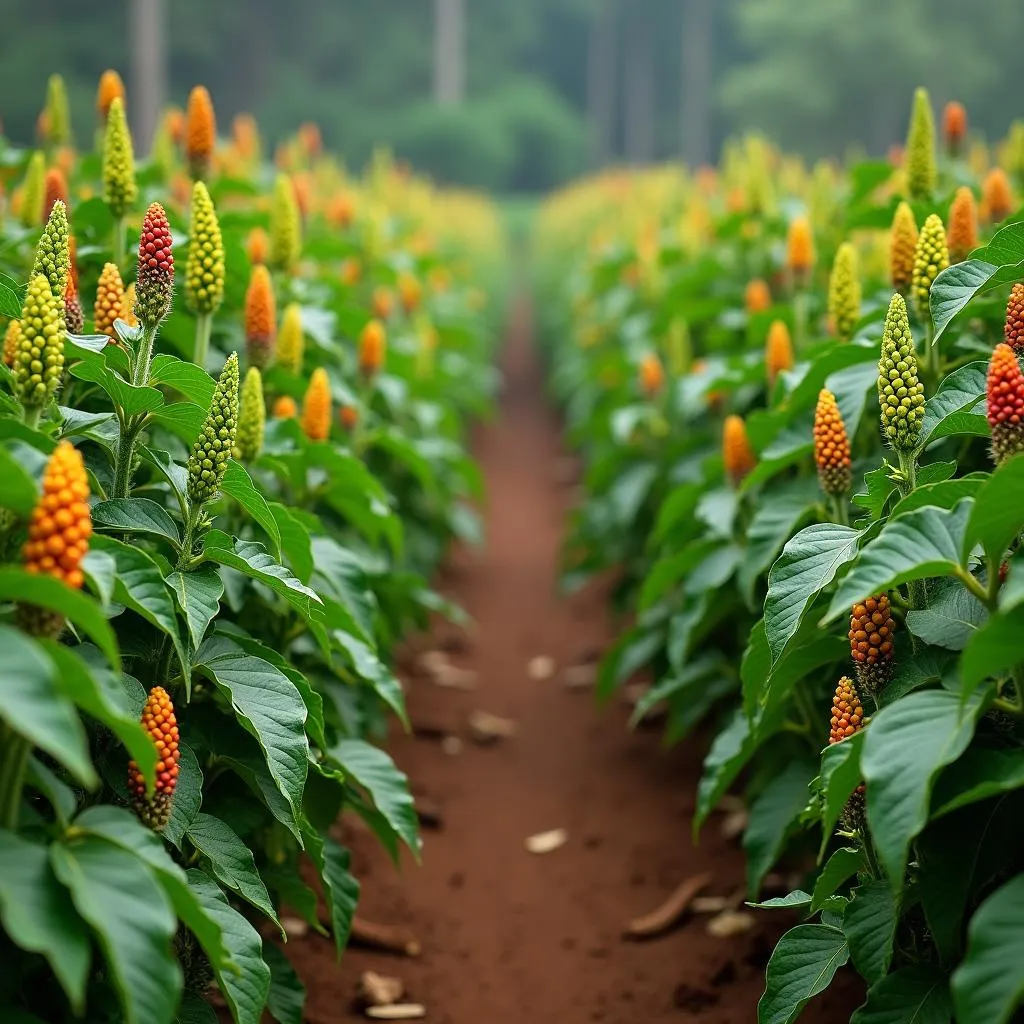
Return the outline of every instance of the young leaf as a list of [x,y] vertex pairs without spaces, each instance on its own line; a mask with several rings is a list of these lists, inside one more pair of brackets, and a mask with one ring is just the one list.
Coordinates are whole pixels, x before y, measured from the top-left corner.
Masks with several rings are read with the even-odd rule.
[[161,352],[154,357],[150,368],[149,383],[154,386],[163,385],[181,393],[192,403],[204,409],[208,409],[212,401],[215,385],[213,378],[198,365]]
[[819,874],[815,882],[814,889],[810,903],[810,910],[814,912],[821,909],[830,897],[834,895],[840,886],[864,867],[864,855],[859,849],[851,847],[841,847],[834,852]]
[[860,760],[864,739],[863,730],[838,743],[826,747],[822,754],[820,775],[822,792],[824,798],[822,852],[850,796],[862,780]]
[[957,415],[971,410],[985,397],[988,365],[986,361],[979,360],[958,368],[943,380],[935,394],[926,402],[920,437],[922,446],[956,431],[947,429],[957,422]]
[[845,937],[840,929],[822,924],[802,924],[785,933],[775,947],[767,967],[766,989],[758,1005],[758,1024],[790,1024],[795,1021],[810,999],[826,989],[837,971],[849,958],[849,951]]
[[219,572],[211,567],[201,567],[185,572],[174,571],[165,580],[174,593],[178,604],[185,616],[193,648],[199,647],[210,623],[219,612],[221,598],[224,592],[224,585]]

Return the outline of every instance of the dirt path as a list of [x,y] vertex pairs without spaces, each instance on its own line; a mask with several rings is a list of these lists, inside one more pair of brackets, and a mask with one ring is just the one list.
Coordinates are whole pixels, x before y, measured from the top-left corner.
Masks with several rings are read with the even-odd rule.
[[[412,719],[466,734],[466,715],[476,707],[517,720],[519,735],[486,748],[466,741],[460,754],[446,753],[439,741],[397,735],[389,748],[415,790],[443,808],[443,829],[425,832],[423,866],[406,862],[398,873],[369,836],[352,829],[356,871],[364,884],[360,913],[372,921],[408,925],[423,943],[423,956],[413,961],[355,948],[346,953],[339,972],[329,941],[313,936],[293,941],[288,950],[310,989],[307,1020],[316,1024],[362,1019],[350,1009],[357,979],[365,969],[400,976],[435,1024],[561,1024],[662,1022],[698,1019],[704,1024],[742,1024],[753,1020],[773,935],[768,915],[760,915],[753,931],[728,940],[708,937],[702,917],[663,938],[641,944],[621,940],[624,921],[653,909],[687,876],[712,871],[716,894],[741,886],[744,862],[738,845],[722,839],[714,822],[695,849],[690,842],[690,824],[702,750],[692,743],[666,754],[655,732],[629,733],[621,705],[597,711],[588,691],[569,691],[561,683],[561,670],[609,642],[610,631],[601,594],[593,591],[565,600],[556,591],[558,553],[572,494],[556,472],[564,459],[557,421],[544,403],[539,369],[530,348],[525,309],[517,311],[504,357],[506,380],[498,421],[479,432],[475,449],[487,478],[486,549],[457,555],[440,586],[468,610],[478,628],[452,660],[479,673],[475,693],[443,689],[417,677],[408,694]],[[525,852],[524,837],[558,826],[568,830],[569,843],[544,857]],[[847,1019],[848,1000],[827,1002],[806,1020],[831,1023]],[[554,658],[556,674],[543,682],[529,678],[527,663],[537,654]]]

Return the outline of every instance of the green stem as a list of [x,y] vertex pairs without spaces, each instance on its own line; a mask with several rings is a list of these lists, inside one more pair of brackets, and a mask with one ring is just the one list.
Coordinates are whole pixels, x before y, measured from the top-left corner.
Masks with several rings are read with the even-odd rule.
[[905,497],[916,488],[916,457],[914,453],[901,450],[897,452],[899,463],[900,477],[897,481],[897,486],[901,493],[901,497]]
[[994,610],[995,606],[995,598],[990,596],[987,588],[983,586],[974,575],[961,567],[957,567],[955,575],[979,601],[986,605],[990,610]]
[[36,405],[23,406],[24,419],[25,425],[34,430],[38,425],[43,407]]
[[803,289],[797,289],[793,297],[794,320],[794,347],[798,353],[803,350],[807,337],[809,309],[808,293]]
[[123,216],[115,218],[113,246],[114,261],[120,271],[124,264],[126,252],[125,238],[126,234],[125,228],[126,228],[125,218]]
[[212,315],[208,313],[199,313],[196,317],[196,323],[195,342],[193,360],[200,368],[205,369],[208,356],[212,321]]
[[176,569],[180,572],[187,571],[192,561],[192,550],[195,540],[197,526],[202,507],[190,506],[185,523],[185,533]]
[[0,741],[3,745],[2,763],[0,763],[0,828],[15,830],[18,823],[24,779],[29,757],[33,749],[31,742],[5,726],[0,734]]
[[829,499],[830,513],[834,522],[840,525],[846,526],[849,524],[848,503],[845,495],[829,495]]
[[143,329],[143,333],[138,350],[135,354],[131,383],[137,387],[145,386],[148,382],[157,326],[148,326]]
[[141,421],[138,425],[134,421],[122,424],[115,460],[115,469],[110,498],[125,498],[129,496],[131,477],[131,469],[134,456],[135,445],[141,428]]
[[934,334],[934,326],[929,315],[926,325],[926,332],[925,336],[927,376],[930,392],[934,395],[940,382],[941,371],[938,345],[933,342]]
[[885,875],[880,866],[873,846],[873,842],[869,831],[866,826],[860,829],[863,850],[868,864],[870,873],[875,879],[880,880],[884,879]]

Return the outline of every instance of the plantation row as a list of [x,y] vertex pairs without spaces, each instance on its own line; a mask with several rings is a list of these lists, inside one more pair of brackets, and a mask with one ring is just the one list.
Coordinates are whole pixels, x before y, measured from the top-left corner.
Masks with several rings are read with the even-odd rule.
[[1024,283],[1024,238],[1012,192],[1024,184],[1024,122],[993,152],[969,137],[963,107],[948,106],[938,142],[928,96],[917,91],[906,147],[886,161],[807,169],[755,136],[729,148],[719,169],[608,173],[551,198],[542,215],[540,278],[553,389],[587,465],[585,492],[566,555],[568,583],[616,567],[615,602],[627,625],[600,668],[599,689],[605,697],[640,670],[654,681],[635,713],[666,706],[665,740],[676,743],[704,722],[714,735],[697,796],[698,828],[730,789],[741,787],[750,812],[744,838],[750,901],[782,856],[810,866],[804,888],[758,906],[791,908],[804,920],[784,935],[771,958],[757,1019],[764,1024],[791,1022],[849,961],[868,988],[856,1024],[1008,1022],[1024,996],[1024,730],[1024,561],[1018,545],[1024,522]]
[[405,778],[377,745],[390,717],[405,718],[402,690],[388,665],[396,643],[432,611],[458,616],[426,583],[450,538],[474,538],[479,526],[463,500],[478,495],[479,479],[462,446],[466,418],[485,409],[493,386],[479,274],[500,240],[491,210],[472,196],[439,193],[381,155],[361,180],[346,174],[307,124],[266,163],[253,119],[240,116],[221,142],[207,90],[196,87],[185,111],[168,111],[147,161],[135,160],[120,78],[109,71],[99,85],[94,149],[75,149],[63,81],[52,77],[35,152],[2,145],[0,170],[7,198],[0,245],[0,314],[8,318],[0,383],[0,945],[0,1018],[12,1024],[80,1019],[158,1024],[216,1020],[205,995],[215,983],[238,1024],[258,1024],[265,1006],[280,1024],[301,1024],[303,989],[273,933],[283,904],[344,949],[360,891],[346,851],[329,832],[342,807],[357,812],[395,858],[402,842],[417,852],[416,818]]

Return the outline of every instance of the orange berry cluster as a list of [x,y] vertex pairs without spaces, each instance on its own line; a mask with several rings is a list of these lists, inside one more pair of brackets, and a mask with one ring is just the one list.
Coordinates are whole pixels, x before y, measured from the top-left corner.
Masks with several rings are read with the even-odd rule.
[[179,773],[179,732],[172,702],[166,691],[161,686],[154,686],[150,691],[143,709],[141,720],[143,728],[153,741],[158,753],[155,788],[152,796],[147,794],[145,780],[134,759],[128,763],[128,783],[133,810],[142,822],[156,831],[163,830],[170,818],[174,793]]
[[639,378],[642,391],[648,398],[653,398],[660,392],[664,382],[664,373],[661,362],[655,353],[647,353],[642,358],[639,367]]
[[1007,305],[1004,327],[1004,341],[1013,348],[1018,350],[1024,348],[1024,283],[1017,282],[1013,284]]
[[797,285],[801,286],[806,284],[814,263],[814,244],[810,224],[806,217],[798,217],[790,223],[787,241],[787,265]]
[[999,343],[993,352],[987,376],[987,414],[992,436],[992,450],[994,461],[998,464],[1024,449],[1024,377],[1019,366],[1014,349],[1006,343]]
[[781,372],[792,369],[794,362],[793,349],[789,330],[785,322],[781,320],[774,320],[770,326],[766,341],[765,354],[766,373],[770,387],[774,386],[775,381]]
[[814,425],[814,457],[822,489],[828,494],[837,496],[847,493],[852,481],[850,443],[834,394],[827,389],[821,389],[816,407]]
[[978,246],[978,214],[974,195],[970,188],[963,186],[958,189],[950,208],[947,242],[951,261],[955,263],[965,260],[970,252]]
[[848,636],[858,684],[870,693],[877,693],[892,677],[894,651],[893,638],[895,624],[891,614],[888,595],[884,594],[869,598],[853,607]]
[[756,458],[748,440],[746,429],[743,419],[737,415],[731,415],[726,418],[723,428],[723,460],[726,474],[734,485],[738,485],[742,480],[756,465]]
[[313,373],[304,398],[301,425],[303,431],[309,440],[322,441],[329,437],[331,424],[331,401],[330,380],[325,369],[319,366]]
[[835,744],[853,735],[863,728],[863,709],[852,680],[847,676],[843,676],[838,682],[833,699],[833,708],[830,727],[829,744]]
[[253,269],[245,297],[244,314],[244,322],[247,345],[247,356],[249,365],[262,369],[268,363],[273,348],[277,330],[275,301],[270,273],[265,265],[257,264]]
[[995,224],[1001,222],[1013,212],[1014,200],[1010,183],[1005,171],[998,166],[990,170],[983,181],[981,206],[984,218],[988,223]]
[[113,326],[117,319],[125,319],[125,289],[117,265],[113,263],[105,263],[98,282],[93,315],[94,327],[97,333],[105,334],[113,340],[118,340]]
[[360,371],[367,377],[372,377],[383,368],[386,349],[386,334],[383,326],[379,320],[371,320],[366,324],[361,333],[359,343],[358,361]]
[[196,179],[203,179],[208,175],[216,139],[216,125],[213,104],[208,90],[202,86],[195,86],[188,99],[185,126],[185,148],[192,177]]
[[966,136],[967,130],[967,116],[966,111],[962,103],[955,101],[949,101],[946,105],[943,116],[943,128],[948,150],[954,154],[958,152]]
[[755,278],[748,282],[745,291],[745,307],[748,314],[757,314],[770,308],[772,299],[768,285],[763,279]]

